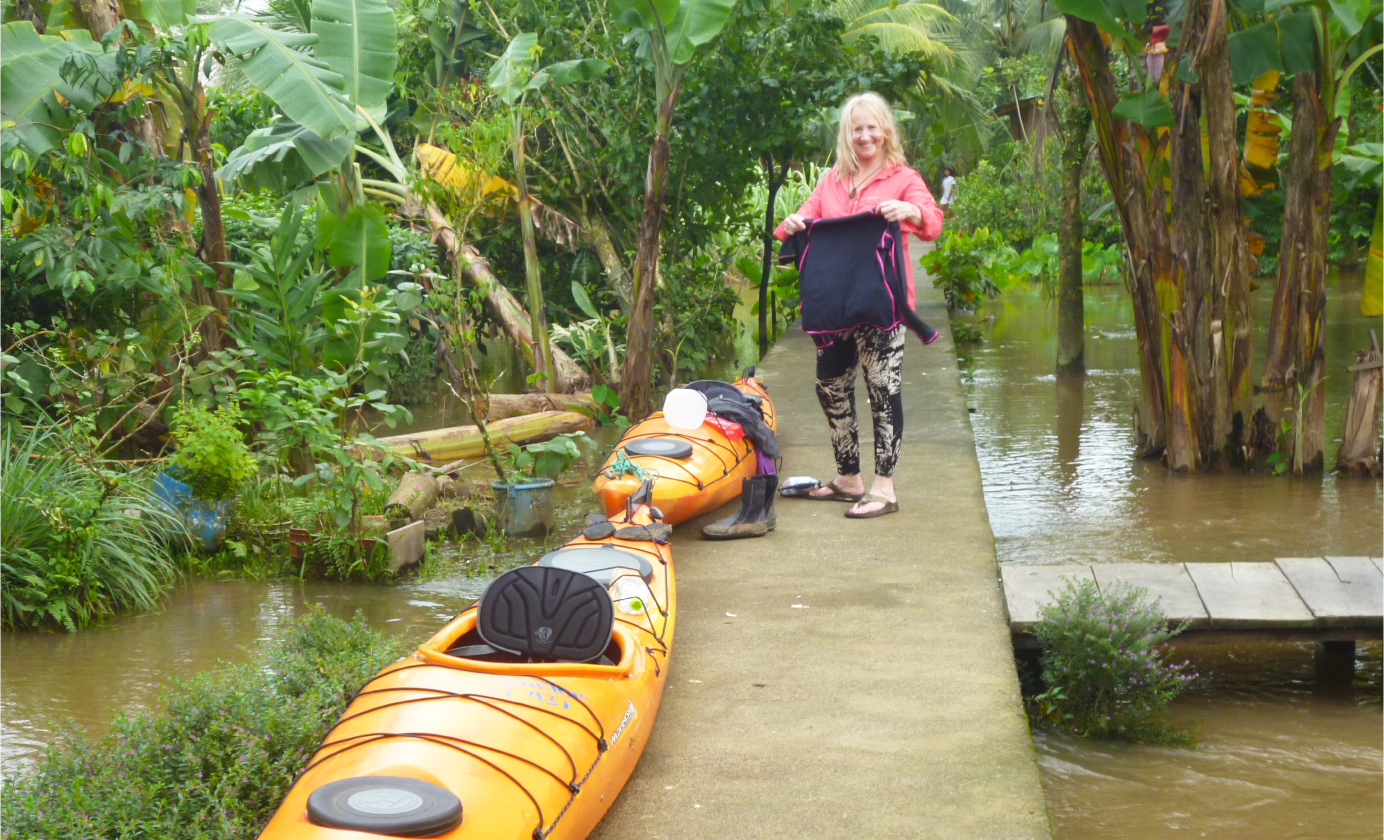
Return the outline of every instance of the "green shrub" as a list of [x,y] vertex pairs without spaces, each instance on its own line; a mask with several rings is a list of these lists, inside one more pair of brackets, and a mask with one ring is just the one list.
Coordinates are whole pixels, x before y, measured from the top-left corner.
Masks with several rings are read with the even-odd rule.
[[[1030,239],[1056,216],[1042,189],[1034,189],[1030,165],[1025,167],[1024,162],[1012,162],[1005,167],[983,158],[970,173],[959,179],[955,201],[949,210],[946,225],[947,230],[969,232],[983,228],[996,233],[1006,240],[1021,243]],[[1026,147],[1020,147],[1015,154]]]
[[151,609],[176,573],[166,536],[183,532],[181,521],[162,510],[151,498],[147,471],[140,473],[108,471],[90,465],[80,450],[85,440],[79,433],[57,427],[41,427],[15,433],[7,428],[0,437],[0,600],[3,628],[24,629],[60,626],[70,631],[121,609]]
[[171,459],[177,478],[190,486],[196,498],[213,502],[233,496],[241,485],[256,473],[256,463],[238,426],[241,420],[239,408],[233,404],[223,405],[212,411],[189,401],[175,410],[171,427],[177,442],[177,449]]
[[174,685],[150,711],[118,713],[108,733],[92,743],[69,724],[32,769],[7,776],[0,815],[7,837],[63,838],[115,837],[213,840],[255,837],[280,803],[299,772],[356,691],[403,650],[399,643],[367,628],[360,619],[350,622],[329,616],[319,608],[286,626],[284,637],[249,664],[210,671]]
[[972,234],[958,231],[945,234],[938,242],[938,248],[920,257],[922,264],[933,278],[933,286],[943,291],[949,309],[979,310],[985,298],[993,297],[1001,290],[995,280],[1008,282],[1009,274],[1000,269],[1014,259],[1014,250],[1006,244],[1000,233],[981,227]]
[[1084,736],[1134,741],[1187,742],[1190,736],[1167,725],[1162,719],[1168,705],[1196,675],[1186,662],[1174,664],[1164,662],[1165,642],[1185,628],[1185,623],[1173,629],[1143,590],[1118,584],[1102,593],[1093,581],[1083,580],[1057,593],[1056,601],[1044,606],[1035,634],[1042,648],[1042,675],[1049,689],[1035,698],[1042,716],[1057,726]]
[[507,445],[506,466],[514,480],[522,480],[522,474],[527,471],[531,478],[556,479],[581,458],[583,447],[591,454],[597,450],[597,443],[580,431],[573,433],[561,434],[549,440],[521,447],[512,443]]

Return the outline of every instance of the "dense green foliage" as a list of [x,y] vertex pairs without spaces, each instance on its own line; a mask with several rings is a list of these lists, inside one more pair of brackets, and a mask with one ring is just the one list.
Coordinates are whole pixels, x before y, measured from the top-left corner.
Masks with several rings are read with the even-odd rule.
[[0,814],[7,836],[38,838],[145,837],[250,840],[259,833],[318,744],[361,686],[402,653],[400,645],[356,621],[337,620],[317,607],[305,617],[287,624],[281,637],[248,664],[211,670],[185,681],[177,681],[150,711],[118,712],[109,732],[92,742],[73,726],[63,731],[33,769],[7,778]]
[[1165,644],[1186,625],[1168,629],[1167,620],[1141,589],[1119,585],[1102,592],[1092,580],[1082,580],[1056,593],[1056,600],[1042,607],[1040,621],[1034,632],[1042,648],[1042,675],[1048,689],[1034,699],[1043,717],[1058,726],[1084,736],[1139,741],[1182,742],[1188,737],[1164,722],[1168,704],[1197,676],[1185,663],[1167,663],[1164,658]]
[[[941,246],[930,258],[953,305],[971,306],[1012,282],[1053,285],[1061,158],[1047,106],[1072,94],[1051,82],[1069,8],[1038,2],[731,2],[715,4],[689,41],[665,28],[685,0],[630,10],[609,0],[397,0],[271,0],[261,15],[205,2],[206,21],[188,18],[189,8],[117,0],[110,8],[129,20],[104,33],[65,9],[7,5],[0,194],[8,232],[0,242],[3,423],[11,430],[60,423],[87,458],[79,485],[106,488],[131,460],[181,472],[203,497],[233,496],[231,546],[197,569],[375,578],[381,566],[362,541],[362,520],[386,492],[397,460],[378,453],[371,433],[411,418],[401,405],[427,403],[471,365],[518,384],[531,374],[517,352],[498,363],[479,356],[488,343],[522,344],[443,250],[439,216],[511,292],[613,399],[630,334],[636,246],[659,240],[651,322],[653,379],[661,386],[728,372],[756,357],[754,315],[774,337],[796,317],[796,275],[769,263],[768,228],[796,209],[832,161],[837,102],[870,87],[894,101],[911,161],[936,186],[942,164],[955,166],[960,183]],[[1337,156],[1331,255],[1358,255],[1378,197],[1379,79],[1361,72],[1349,83]],[[1090,156],[1082,174],[1086,281],[1111,282],[1126,263],[1106,181]],[[677,82],[657,237],[640,236],[658,100]],[[1272,267],[1282,214],[1281,188],[1245,202],[1268,246],[1260,268]],[[78,552],[47,542],[28,549],[26,573],[57,581]],[[544,68],[531,85],[483,84],[497,57],[523,32],[510,64]],[[293,568],[282,560],[284,522],[316,529],[311,556]],[[1237,8],[1229,27],[1243,45],[1267,11]],[[534,198],[527,266],[517,198],[522,188]],[[66,478],[46,484],[41,509],[61,508]],[[420,162],[429,154],[461,173],[451,182]],[[1360,46],[1376,41],[1376,22],[1361,20]],[[31,592],[25,607],[65,622]],[[1283,84],[1272,107],[1286,117],[1290,85]],[[1137,62],[1112,53],[1120,73],[1138,72]]]
[[994,280],[1000,273],[996,267],[997,258],[1014,253],[998,232],[982,227],[969,234],[960,231],[944,233],[936,249],[922,256],[922,264],[934,278],[933,286],[943,290],[949,310],[978,310],[983,304],[984,299],[993,297],[1000,291]]

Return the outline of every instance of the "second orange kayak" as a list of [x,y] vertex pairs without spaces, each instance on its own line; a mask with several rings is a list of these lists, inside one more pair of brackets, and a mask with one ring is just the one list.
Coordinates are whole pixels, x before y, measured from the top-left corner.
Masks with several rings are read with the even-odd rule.
[[[662,412],[656,412],[626,431],[593,484],[593,492],[600,500],[607,514],[612,515],[625,508],[626,500],[640,488],[641,480],[631,473],[608,478],[605,474],[622,454],[647,474],[656,477],[653,489],[653,505],[662,512],[664,523],[675,524],[687,521],[724,504],[740,494],[743,479],[756,474],[756,457],[752,444],[745,439],[731,441],[716,425],[705,423],[693,430],[674,429],[665,422]],[[766,425],[776,432],[776,417],[774,407],[763,385],[751,375],[731,383],[741,392],[760,397]],[[628,453],[625,446],[636,441],[666,443],[670,448],[683,443],[683,452],[666,455]]]

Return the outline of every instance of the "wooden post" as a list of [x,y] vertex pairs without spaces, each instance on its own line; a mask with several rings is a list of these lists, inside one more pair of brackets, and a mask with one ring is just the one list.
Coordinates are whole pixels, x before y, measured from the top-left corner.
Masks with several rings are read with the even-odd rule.
[[1370,350],[1357,352],[1355,363],[1347,369],[1354,374],[1354,382],[1347,409],[1345,427],[1336,460],[1336,471],[1362,476],[1375,477],[1381,476],[1380,445],[1381,402],[1384,397],[1384,373],[1381,369],[1381,352],[1376,334],[1372,329]]
[[1350,689],[1353,680],[1355,656],[1355,643],[1352,639],[1343,641],[1328,641],[1315,643],[1314,661],[1318,688],[1325,691],[1332,692]]

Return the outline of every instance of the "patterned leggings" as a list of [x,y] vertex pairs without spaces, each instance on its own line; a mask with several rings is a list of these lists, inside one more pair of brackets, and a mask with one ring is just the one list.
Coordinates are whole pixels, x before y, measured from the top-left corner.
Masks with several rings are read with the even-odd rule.
[[829,346],[817,349],[816,392],[829,424],[838,472],[843,476],[860,473],[860,458],[854,387],[857,363],[863,367],[873,420],[876,475],[888,477],[893,475],[901,447],[903,423],[901,377],[906,328],[901,325],[887,332],[867,324],[839,337]]

